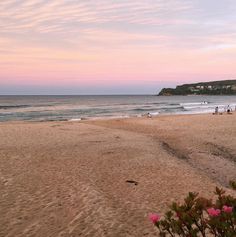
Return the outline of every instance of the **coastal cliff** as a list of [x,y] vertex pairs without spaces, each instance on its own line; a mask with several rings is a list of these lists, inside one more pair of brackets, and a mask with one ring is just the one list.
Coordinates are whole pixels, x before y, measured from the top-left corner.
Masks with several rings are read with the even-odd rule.
[[163,88],[158,95],[160,96],[179,95],[236,95],[236,80],[225,80],[221,81],[203,82],[191,84],[186,84],[180,85],[175,88]]

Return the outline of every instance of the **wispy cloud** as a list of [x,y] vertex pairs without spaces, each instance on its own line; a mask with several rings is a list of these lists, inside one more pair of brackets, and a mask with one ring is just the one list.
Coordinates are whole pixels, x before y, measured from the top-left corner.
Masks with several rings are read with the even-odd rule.
[[130,2],[126,1],[122,1],[116,3],[105,0],[97,1],[49,1],[21,1],[14,4],[14,1],[3,1],[3,4],[0,4],[0,20],[1,32],[6,32],[6,33],[14,31],[19,33],[32,31],[34,32],[41,33],[45,32],[52,33],[57,32],[65,35],[69,32],[80,32],[81,29],[88,27],[93,27],[98,28],[105,27],[113,29],[115,27],[122,28],[123,24],[131,25],[138,30],[138,27],[144,25],[153,26],[157,26],[169,24],[177,24],[184,21],[180,19],[170,19],[169,15],[187,11],[191,6],[188,4],[184,4],[177,1],[170,1],[169,6],[164,0],[154,1],[134,1]]
[[[222,64],[232,74],[235,67],[236,17],[236,4],[235,0],[216,1],[212,0],[141,0],[134,1],[124,0],[117,1],[105,0],[83,0],[79,1],[73,0],[0,0],[0,84],[3,77],[14,77],[17,73],[29,78],[35,73],[46,76],[61,77],[68,75],[81,81],[85,78],[92,78],[96,81],[96,75],[105,78],[111,78],[110,74],[115,73],[118,78],[138,78],[179,78],[183,75],[185,70],[188,75],[198,72],[203,74]],[[203,64],[207,59],[208,70]],[[223,76],[224,69],[218,70]]]
[[[54,37],[61,40],[68,40],[75,39],[81,41],[86,39],[86,33],[87,29],[98,31],[107,31],[106,36],[111,31],[113,35],[115,31],[123,37],[130,38],[130,34],[140,35],[140,42],[145,42],[145,38],[149,42],[148,38],[153,39],[153,37],[166,37],[175,39],[180,37],[186,42],[190,35],[191,42],[195,34],[197,41],[200,37],[204,38],[209,35],[219,37],[223,34],[236,31],[235,21],[236,19],[231,13],[229,18],[227,13],[236,10],[236,4],[229,0],[225,1],[224,6],[232,5],[231,8],[226,8],[224,17],[219,9],[221,7],[214,3],[212,6],[212,11],[216,10],[217,14],[222,14],[217,18],[208,13],[208,7],[204,8],[204,3],[200,4],[203,1],[165,0],[129,1],[125,0],[117,2],[107,0],[93,1],[72,1],[54,0],[50,1],[38,0],[24,0],[26,1],[3,0],[0,4],[0,35],[6,35],[9,37],[19,36],[17,37],[39,38],[43,37],[47,38]],[[209,20],[205,19],[209,14]]]

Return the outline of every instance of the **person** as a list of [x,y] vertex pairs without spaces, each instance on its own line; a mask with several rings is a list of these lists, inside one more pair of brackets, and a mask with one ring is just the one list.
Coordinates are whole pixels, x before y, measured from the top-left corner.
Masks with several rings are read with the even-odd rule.
[[229,104],[227,107],[226,113],[227,111],[227,114],[232,114],[233,111],[231,107],[230,106]]
[[148,118],[152,118],[152,116],[149,112],[147,115]]
[[217,105],[215,108],[215,114],[218,114],[219,110],[219,107]]
[[228,105],[227,108],[227,113],[229,114],[231,111],[230,105]]

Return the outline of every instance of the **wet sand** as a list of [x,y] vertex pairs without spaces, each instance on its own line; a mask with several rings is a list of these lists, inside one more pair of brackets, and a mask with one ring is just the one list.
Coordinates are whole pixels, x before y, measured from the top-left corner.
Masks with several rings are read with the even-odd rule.
[[[147,215],[151,212],[164,213],[171,202],[182,200],[189,191],[195,191],[206,197],[212,197],[212,193],[216,185],[225,188],[227,192],[233,194],[228,185],[229,180],[236,180],[236,114],[230,115],[195,115],[161,116],[153,118],[139,118],[70,122],[14,122],[0,123],[0,236],[8,237],[19,236],[90,236],[158,236],[156,230],[148,220]],[[137,185],[126,181],[128,180],[136,181]]]

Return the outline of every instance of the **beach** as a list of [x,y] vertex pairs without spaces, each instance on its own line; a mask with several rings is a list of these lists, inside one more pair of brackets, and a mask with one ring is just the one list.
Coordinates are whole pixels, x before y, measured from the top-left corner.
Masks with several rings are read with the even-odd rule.
[[172,201],[181,201],[190,191],[199,192],[202,196],[211,198],[216,186],[224,188],[230,194],[235,195],[228,183],[232,180],[236,180],[236,112],[231,115],[214,115],[210,114],[161,116],[136,118],[108,119],[58,122],[0,122],[0,214],[0,237],[27,236],[58,236],[62,237],[71,236],[158,236],[157,231],[148,219],[148,214],[154,212],[163,215]]

